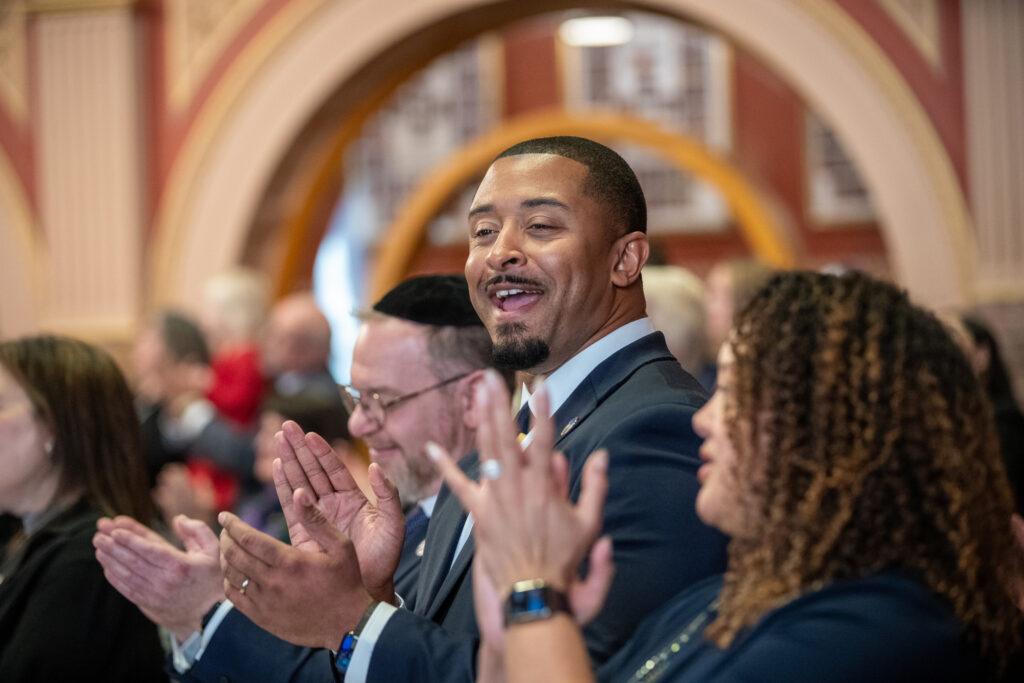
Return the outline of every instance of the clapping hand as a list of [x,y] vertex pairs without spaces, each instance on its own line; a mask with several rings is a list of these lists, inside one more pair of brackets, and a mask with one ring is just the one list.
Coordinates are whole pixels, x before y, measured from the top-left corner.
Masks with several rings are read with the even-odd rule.
[[184,545],[185,551],[177,549],[155,532],[129,517],[103,518],[99,520],[93,542],[97,557],[110,584],[140,609],[149,619],[171,631],[181,642],[201,627],[202,618],[210,608],[224,597],[218,555],[217,537],[210,528],[200,521],[180,515],[173,519],[172,529]]
[[[592,454],[585,466],[579,503],[573,505],[568,499],[568,463],[561,453],[553,453],[554,427],[545,390],[536,392],[534,405],[540,415],[533,425],[533,440],[524,451],[516,436],[518,431],[509,411],[509,395],[497,374],[489,371],[477,397],[485,413],[477,434],[482,476],[480,484],[467,478],[448,454],[432,443],[427,451],[436,462],[449,487],[474,519],[475,552],[474,585],[477,615],[485,647],[501,653],[503,633],[501,605],[515,581],[537,579],[567,593],[575,618],[584,623],[598,613],[613,575],[610,538],[595,542],[601,526],[601,513],[607,485],[606,475],[607,455],[603,450]],[[585,580],[578,577],[579,566],[589,552],[589,570]]]
[[399,560],[404,534],[404,523],[398,493],[376,464],[370,466],[368,475],[378,503],[371,503],[327,443],[315,433],[304,434],[296,423],[288,421],[276,437],[279,457],[274,463],[274,479],[293,545],[286,545],[254,529],[229,513],[222,513],[221,562],[224,573],[224,591],[234,604],[259,626],[290,642],[313,647],[337,648],[344,633],[354,627],[372,600],[394,601],[392,577]]

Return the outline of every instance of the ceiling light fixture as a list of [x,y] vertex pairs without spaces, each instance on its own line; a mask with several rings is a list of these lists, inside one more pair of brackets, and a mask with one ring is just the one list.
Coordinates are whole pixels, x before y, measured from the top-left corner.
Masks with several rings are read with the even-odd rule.
[[605,47],[625,44],[632,40],[634,31],[632,22],[628,19],[618,16],[589,16],[567,19],[559,26],[559,35],[562,41],[571,46],[578,47]]

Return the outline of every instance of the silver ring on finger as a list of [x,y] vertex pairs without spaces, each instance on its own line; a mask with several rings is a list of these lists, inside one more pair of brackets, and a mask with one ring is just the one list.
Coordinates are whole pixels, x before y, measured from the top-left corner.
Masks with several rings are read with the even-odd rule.
[[251,582],[250,578],[245,577],[241,584],[240,589],[240,594],[245,596],[246,591],[249,586]]
[[489,459],[482,461],[480,469],[480,475],[482,479],[494,481],[498,479],[502,473],[502,463],[496,459]]

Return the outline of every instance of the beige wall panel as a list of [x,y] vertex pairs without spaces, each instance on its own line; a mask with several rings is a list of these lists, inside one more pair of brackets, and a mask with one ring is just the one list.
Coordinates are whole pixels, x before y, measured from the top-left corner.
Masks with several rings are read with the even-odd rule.
[[136,27],[130,8],[115,9],[41,14],[36,17],[36,75],[38,112],[36,116],[37,162],[40,219],[50,254],[50,294],[45,310],[45,326],[94,338],[115,339],[131,332],[140,304],[139,252],[143,187]]
[[9,338],[30,333],[36,330],[38,306],[41,297],[37,285],[36,270],[38,266],[35,254],[35,238],[29,205],[17,177],[4,155],[0,152],[0,338]]
[[962,2],[967,116],[968,158],[972,204],[979,240],[978,269],[980,291],[984,299],[1024,299],[1024,4],[1016,0],[987,0],[987,2]]

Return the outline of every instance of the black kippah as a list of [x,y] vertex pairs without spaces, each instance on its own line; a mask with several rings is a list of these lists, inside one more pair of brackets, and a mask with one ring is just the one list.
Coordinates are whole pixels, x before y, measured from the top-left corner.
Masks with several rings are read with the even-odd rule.
[[373,310],[385,315],[425,325],[465,327],[483,325],[470,301],[467,283],[463,275],[425,275],[410,278],[400,283],[388,292],[373,306]]

